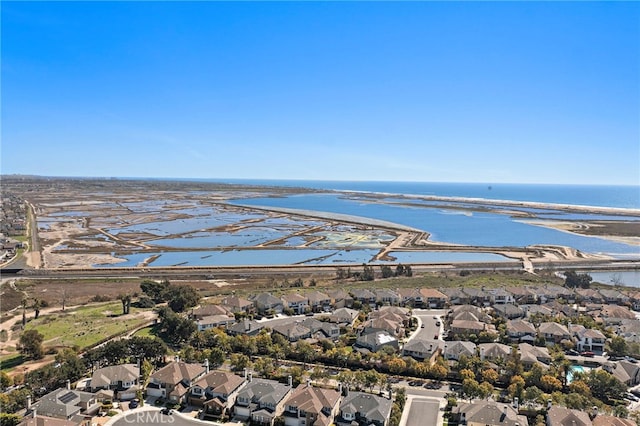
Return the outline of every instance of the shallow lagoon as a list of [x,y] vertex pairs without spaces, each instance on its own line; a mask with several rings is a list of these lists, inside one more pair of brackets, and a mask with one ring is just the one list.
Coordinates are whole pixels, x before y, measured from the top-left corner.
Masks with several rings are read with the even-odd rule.
[[516,220],[505,214],[426,208],[353,201],[334,194],[306,194],[290,196],[285,198],[259,198],[237,201],[246,205],[269,206],[354,215],[392,222],[420,229],[431,234],[430,240],[439,242],[488,247],[524,247],[532,245],[555,245],[570,246],[587,253],[604,254],[622,258],[631,257],[640,258],[639,247],[611,241],[596,237],[582,236],[529,224]]
[[370,262],[377,253],[377,250],[321,250],[303,249],[281,250],[256,250],[249,250],[177,252],[138,253],[127,255],[119,255],[118,257],[126,259],[125,263],[93,265],[95,267],[136,267],[147,258],[158,255],[160,256],[148,266],[155,267],[184,266],[200,266],[271,265],[306,264],[305,265],[355,263],[359,264]]

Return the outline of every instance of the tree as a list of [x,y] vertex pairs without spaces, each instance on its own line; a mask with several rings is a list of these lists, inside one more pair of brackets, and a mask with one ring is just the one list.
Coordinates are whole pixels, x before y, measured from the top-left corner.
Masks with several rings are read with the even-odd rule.
[[479,397],[483,399],[485,399],[492,395],[494,390],[494,386],[490,383],[489,383],[485,381],[479,384]]
[[473,370],[469,369],[464,369],[460,371],[459,374],[462,380],[470,379],[474,379],[475,381],[475,374]]
[[481,374],[483,381],[491,384],[495,383],[498,379],[499,375],[494,369],[490,368],[482,371]]
[[166,301],[166,292],[171,285],[168,280],[164,280],[160,282],[155,281],[151,280],[144,280],[140,285],[141,290],[156,303],[160,303]]
[[462,381],[462,390],[463,394],[469,398],[470,400],[476,397],[480,396],[481,392],[479,383],[475,379],[467,378]]
[[37,319],[38,319],[40,314],[40,310],[43,305],[43,302],[37,298],[34,298],[33,304],[32,307],[34,310],[34,318]]
[[0,389],[4,390],[9,387],[13,384],[13,381],[11,377],[5,371],[1,371],[0,374]]
[[1,414],[0,412],[0,426],[17,426],[20,422],[22,417],[16,414],[11,414],[2,412]]
[[173,311],[178,313],[183,312],[187,309],[195,306],[198,304],[200,297],[195,289],[190,286],[185,285],[181,286],[170,286],[165,294],[168,301],[168,305]]
[[224,362],[226,358],[226,354],[220,348],[216,347],[212,348],[208,357],[207,357],[212,367],[217,367],[221,366]]
[[569,288],[574,288],[578,287],[583,288],[589,288],[592,281],[592,277],[588,274],[579,274],[574,271],[566,271],[564,275],[565,275],[565,286]]
[[160,335],[168,342],[177,345],[190,340],[191,336],[196,330],[195,322],[177,315],[170,307],[164,306],[158,310],[158,314],[160,321]]
[[510,384],[507,389],[508,392],[511,397],[517,397],[522,400],[522,396],[525,385],[525,380],[521,376],[517,375],[511,378]]
[[366,264],[363,264],[363,272],[361,276],[361,281],[373,281],[374,279],[374,271],[372,267]]
[[141,379],[143,387],[146,386],[150,376],[153,371],[153,366],[149,360],[145,358],[142,362],[141,365]]
[[233,353],[230,358],[230,363],[233,371],[242,371],[246,368],[251,368],[251,360],[247,355],[243,354],[239,354]]
[[531,386],[526,388],[526,390],[524,394],[524,400],[534,402],[536,401],[543,396],[543,392],[537,387],[535,386]]
[[129,314],[130,311],[131,301],[132,300],[131,295],[127,294],[122,294],[118,295],[118,299],[122,302],[123,315]]
[[405,370],[407,366],[406,362],[401,358],[397,357],[394,357],[387,362],[387,366],[390,372],[396,374],[401,372]]
[[382,279],[383,278],[389,278],[394,276],[394,273],[390,266],[386,265],[382,265],[381,268]]
[[561,390],[562,388],[562,384],[560,380],[553,376],[549,375],[542,375],[540,382],[542,389],[548,393]]
[[44,355],[42,344],[44,337],[41,333],[34,329],[30,329],[23,332],[20,338],[19,343],[19,347],[20,353],[29,358],[36,359],[41,359]]
[[608,342],[609,348],[609,354],[616,356],[622,356],[627,355],[628,347],[625,338],[619,336],[615,336]]

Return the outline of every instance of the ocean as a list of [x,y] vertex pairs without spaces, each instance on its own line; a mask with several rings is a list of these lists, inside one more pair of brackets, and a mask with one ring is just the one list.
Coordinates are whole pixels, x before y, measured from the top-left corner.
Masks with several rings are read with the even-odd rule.
[[310,188],[315,189],[421,195],[449,197],[483,198],[487,199],[520,201],[607,207],[640,209],[640,186],[582,185],[520,184],[472,183],[411,182],[340,181],[298,180],[256,180],[234,179],[194,179],[192,180],[226,183]]

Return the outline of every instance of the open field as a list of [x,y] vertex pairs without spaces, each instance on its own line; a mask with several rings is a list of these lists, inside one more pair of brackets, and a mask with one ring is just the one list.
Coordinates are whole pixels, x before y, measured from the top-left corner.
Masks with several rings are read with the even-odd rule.
[[[25,330],[35,329],[44,336],[43,346],[45,351],[49,351],[65,347],[83,350],[92,347],[106,339],[125,333],[151,321],[155,316],[154,311],[131,308],[131,314],[121,315],[122,305],[118,302],[95,304],[50,312],[46,311],[37,319],[28,320]],[[20,333],[20,327],[18,323],[11,326],[12,320],[2,322],[3,327],[11,328],[12,333],[10,339],[4,343],[0,354],[4,363],[11,364],[17,354],[16,347]],[[21,318],[13,318],[13,322]]]

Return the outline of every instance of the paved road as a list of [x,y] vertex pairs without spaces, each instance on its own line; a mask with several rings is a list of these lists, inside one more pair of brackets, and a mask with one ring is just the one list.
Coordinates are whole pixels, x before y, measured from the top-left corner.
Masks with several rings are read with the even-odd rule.
[[[417,317],[419,321],[419,328],[410,336],[408,340],[418,339],[425,340],[436,340],[436,336],[441,339],[443,329],[442,324],[442,318],[446,314],[446,310],[442,309],[432,309],[428,310],[422,309],[413,309],[413,316]],[[439,321],[441,323],[440,327],[435,324]],[[425,328],[421,328],[423,324]]]

